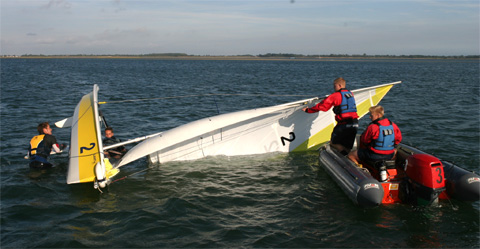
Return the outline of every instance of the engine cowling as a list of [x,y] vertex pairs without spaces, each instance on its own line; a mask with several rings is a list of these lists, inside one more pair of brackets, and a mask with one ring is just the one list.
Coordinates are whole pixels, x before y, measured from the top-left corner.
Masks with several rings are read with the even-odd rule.
[[[429,204],[437,199],[439,194],[445,190],[445,180],[442,162],[436,157],[426,154],[415,154],[408,157],[405,170],[414,193],[408,193],[414,196],[417,202],[427,202],[424,204]],[[420,201],[418,198],[424,199]]]

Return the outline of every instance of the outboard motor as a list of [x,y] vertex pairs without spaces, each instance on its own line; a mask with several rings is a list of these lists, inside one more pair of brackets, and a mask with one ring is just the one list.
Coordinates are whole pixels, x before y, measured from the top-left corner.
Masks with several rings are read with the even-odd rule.
[[427,154],[415,154],[408,157],[405,171],[408,177],[407,188],[406,194],[408,199],[414,202],[414,204],[425,205],[429,205],[438,199],[439,194],[445,190],[445,180],[442,162],[437,158]]

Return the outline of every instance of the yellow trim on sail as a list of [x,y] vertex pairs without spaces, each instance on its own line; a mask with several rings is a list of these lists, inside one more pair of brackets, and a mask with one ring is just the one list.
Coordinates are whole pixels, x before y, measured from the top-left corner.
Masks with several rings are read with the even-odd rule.
[[330,140],[331,134],[333,132],[334,124],[333,122],[319,132],[312,136],[297,147],[292,151],[294,152],[298,152],[302,151],[318,149],[321,145]]
[[393,86],[394,85],[389,85],[377,88],[373,90],[371,90],[372,96],[368,99],[360,103],[357,103],[357,114],[361,117],[362,117],[369,112],[369,108],[372,106],[377,105],[383,98]]
[[78,154],[79,156],[78,160],[78,164],[82,166],[79,169],[79,175],[80,183],[89,182],[94,181],[95,177],[94,168],[96,164],[100,161],[100,155],[99,146],[97,142],[97,133],[94,115],[95,115],[93,105],[95,104],[93,98],[93,92],[84,96],[80,102],[79,111],[78,123],[78,127],[82,129],[78,131]]

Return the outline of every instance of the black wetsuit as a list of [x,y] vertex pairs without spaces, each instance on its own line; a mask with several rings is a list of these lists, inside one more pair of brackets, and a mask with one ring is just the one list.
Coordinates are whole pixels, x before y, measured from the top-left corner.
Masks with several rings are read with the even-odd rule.
[[[126,151],[126,150],[124,146],[120,146],[120,147],[113,148],[107,151],[111,157],[122,156]],[[122,141],[114,136],[111,136],[113,137],[103,139],[103,146],[105,147],[111,145],[116,144],[121,142]]]

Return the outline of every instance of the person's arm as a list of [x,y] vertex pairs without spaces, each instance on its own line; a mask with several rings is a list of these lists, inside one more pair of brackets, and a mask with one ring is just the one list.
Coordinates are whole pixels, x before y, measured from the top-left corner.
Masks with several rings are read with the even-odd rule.
[[394,143],[395,145],[399,144],[402,140],[402,135],[400,130],[396,124],[393,124],[395,136],[395,140]]
[[[51,135],[46,135],[44,139],[47,146],[50,144],[51,144],[51,148],[57,153],[61,153],[63,151],[60,149],[60,145],[58,144],[56,139],[55,136]],[[62,146],[63,148],[63,145]]]
[[59,145],[58,144],[54,144],[53,143],[52,148],[56,153],[61,153],[62,151],[59,147]]
[[[362,134],[360,138],[361,146],[365,148],[369,146],[374,138],[375,136],[375,128],[379,129],[377,125],[369,125],[365,131]],[[377,138],[378,136],[378,129],[377,131]]]
[[338,102],[338,97],[340,97],[340,104],[341,102],[341,94],[340,94],[336,92],[330,95],[326,98],[316,105],[310,108],[304,108],[303,110],[308,113],[315,113],[321,111],[325,112],[329,110],[333,107],[331,106],[335,106],[336,102]]

